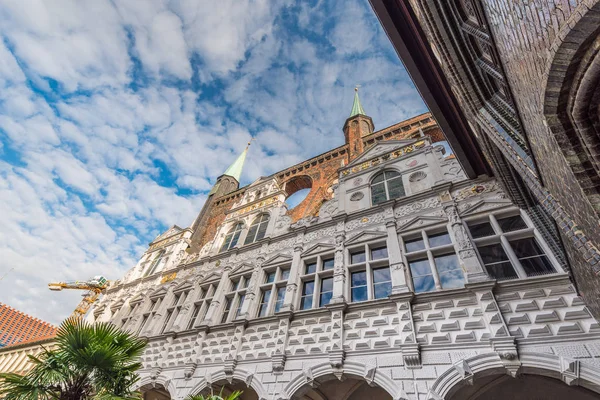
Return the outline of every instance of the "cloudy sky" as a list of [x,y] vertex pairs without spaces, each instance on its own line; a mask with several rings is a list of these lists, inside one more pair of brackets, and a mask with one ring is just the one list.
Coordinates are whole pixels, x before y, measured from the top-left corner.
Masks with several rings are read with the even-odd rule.
[[342,126],[351,109],[354,85],[360,84],[362,105],[380,129],[426,110],[366,0],[313,1],[237,0],[202,1],[194,0],[0,0],[0,285],[0,301],[55,324],[70,313],[80,299],[80,293],[51,292],[46,288],[49,281],[84,279],[99,274],[115,280],[134,265],[152,238],[172,225],[190,226],[214,181],[245,146],[250,137],[258,139],[249,152],[242,185],[343,143]]

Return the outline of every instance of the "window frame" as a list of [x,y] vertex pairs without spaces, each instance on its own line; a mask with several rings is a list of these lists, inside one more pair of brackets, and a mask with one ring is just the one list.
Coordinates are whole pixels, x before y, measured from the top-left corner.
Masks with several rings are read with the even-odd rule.
[[[279,290],[282,288],[284,289],[282,302],[284,301],[286,288],[289,281],[289,272],[292,265],[286,264],[263,268],[261,275],[261,283],[259,286],[259,302],[255,313],[257,318],[262,318],[274,315],[279,312],[276,308]],[[275,273],[274,281],[269,282],[266,280],[271,273]],[[264,299],[266,291],[270,291],[269,297],[265,303]],[[265,310],[266,310],[264,315],[260,315],[261,313],[263,304],[266,304]],[[287,280],[284,276],[284,271],[287,271]]]
[[[259,241],[265,238],[267,231],[269,223],[270,223],[271,217],[269,213],[261,213],[254,218],[251,223],[248,227],[246,235],[243,245],[248,245]],[[251,241],[249,241],[252,230],[255,225],[257,227],[255,232]],[[264,231],[261,238],[258,237],[260,232],[263,225],[264,225]],[[266,220],[263,220],[263,217],[266,217]]]
[[[407,280],[411,289],[415,294],[428,293],[447,290],[460,289],[456,287],[444,288],[436,262],[436,258],[449,255],[455,255],[458,267],[462,270],[463,286],[466,281],[465,272],[461,265],[460,259],[457,253],[452,235],[448,230],[446,225],[440,226],[429,227],[412,233],[408,232],[399,237],[403,258],[407,266],[406,270],[408,275]],[[434,290],[422,291],[417,292],[414,281],[415,277],[411,268],[411,263],[427,260],[429,267],[430,274],[418,275],[419,276],[432,276],[434,286]],[[445,233],[450,238],[450,242],[436,246],[431,246],[430,237],[437,236]],[[424,248],[419,250],[407,251],[406,243],[416,239],[423,240]]]
[[[219,254],[230,250],[236,247],[239,243],[243,232],[245,228],[244,222],[240,221],[236,221],[233,226],[229,229],[225,235],[224,239],[219,250]],[[233,239],[237,233],[238,234],[234,243]],[[231,238],[228,243],[228,237],[231,236]],[[225,246],[227,243],[227,249]]]
[[[469,237],[473,244],[484,271],[491,279],[495,279],[501,282],[519,279],[525,279],[538,276],[555,274],[563,272],[554,256],[526,213],[519,209],[506,210],[464,220]],[[530,257],[546,257],[553,271],[537,274],[528,275],[520,260],[525,257],[518,257],[514,251],[512,243],[524,239],[532,239],[543,253]],[[516,277],[511,277],[502,279],[494,278],[485,266],[499,263],[485,263],[479,249],[490,245],[500,245],[507,257],[507,262],[510,262]],[[519,216],[526,227],[518,230],[503,231],[499,220]],[[494,231],[493,235],[474,238],[472,237],[470,226],[488,222],[492,227]]]
[[[404,175],[399,171],[395,169],[390,168],[386,168],[376,173],[370,178],[369,183],[370,199],[371,207],[394,199],[403,198],[407,196],[406,188],[403,181]],[[388,182],[392,180],[399,180],[403,195],[401,196],[390,198],[390,192]],[[373,202],[373,185],[378,185],[383,184],[384,188],[386,199],[378,202]],[[385,173],[390,172],[398,174],[398,176],[387,179]],[[373,181],[382,174],[383,176],[383,181],[374,184]]]
[[156,271],[159,265],[162,264],[164,258],[165,260],[166,251],[167,250],[163,249],[159,251],[158,251],[157,255],[154,257],[150,265],[146,270],[142,277],[144,278],[153,275]]
[[[192,304],[192,311],[186,322],[186,330],[194,329],[202,322],[212,302],[218,285],[218,280],[213,282],[208,282],[198,286],[195,293],[195,298]],[[194,317],[194,314],[197,309],[198,311]]]
[[[375,298],[375,286],[374,271],[383,268],[387,268],[390,276],[390,287],[389,292],[391,296],[392,288],[392,273],[390,265],[389,249],[385,239],[377,241],[370,242],[348,247],[346,251],[348,278],[348,282],[345,288],[348,303],[357,304],[377,300],[386,299],[390,297]],[[366,276],[367,300],[354,301],[352,294],[352,274],[365,271]],[[373,259],[373,250],[377,250],[386,247],[387,257],[381,258]],[[361,253],[365,252],[365,260],[360,262],[352,263],[352,255]],[[388,282],[378,282],[377,284]],[[362,287],[365,285],[355,286]]]
[[[220,322],[221,324],[233,322],[238,318],[248,290],[248,286],[251,278],[251,274],[246,274],[244,275],[239,275],[231,277],[230,276],[228,290],[224,296],[224,304],[221,309],[222,311],[220,314],[221,318]],[[225,311],[227,311],[227,315],[225,315]],[[229,303],[229,308],[226,307]]]
[[[302,311],[322,308],[326,305],[321,306],[320,301],[322,282],[324,279],[333,278],[334,268],[324,269],[324,262],[334,259],[334,253],[330,252],[326,253],[310,256],[302,260],[302,270],[299,277],[300,283],[300,294],[296,302],[298,311]],[[314,287],[312,295],[312,302],[310,308],[302,308],[302,301],[304,297],[309,297],[302,295],[304,288],[305,282],[314,282]],[[311,273],[307,273],[307,265],[317,264],[316,265],[315,271]],[[333,294],[333,283],[331,293]]]

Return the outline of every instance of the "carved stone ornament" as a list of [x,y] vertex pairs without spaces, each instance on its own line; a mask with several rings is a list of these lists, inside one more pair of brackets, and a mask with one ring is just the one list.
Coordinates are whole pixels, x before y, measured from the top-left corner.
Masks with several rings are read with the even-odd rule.
[[353,184],[354,186],[358,186],[362,184],[363,180],[363,179],[359,177],[353,180]]
[[364,198],[364,193],[360,191],[353,193],[350,197],[350,201],[358,201]]

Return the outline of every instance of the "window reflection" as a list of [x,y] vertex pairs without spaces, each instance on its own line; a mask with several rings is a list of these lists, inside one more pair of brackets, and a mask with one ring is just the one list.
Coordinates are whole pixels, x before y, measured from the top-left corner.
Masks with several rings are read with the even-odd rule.
[[412,275],[415,293],[427,292],[435,290],[435,283],[429,263],[428,259],[422,259],[409,262],[409,265]]
[[441,285],[443,289],[459,288],[464,287],[464,276],[463,271],[455,254],[446,254],[448,255],[437,256],[433,258],[439,275]]

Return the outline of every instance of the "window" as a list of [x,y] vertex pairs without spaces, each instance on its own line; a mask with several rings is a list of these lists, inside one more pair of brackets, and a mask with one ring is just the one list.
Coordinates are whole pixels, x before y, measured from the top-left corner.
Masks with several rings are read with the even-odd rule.
[[287,281],[289,277],[290,265],[280,266],[270,270],[265,270],[265,275],[264,284],[261,285],[261,298],[258,313],[258,317],[264,317],[279,312],[282,306],[285,297]]
[[171,328],[180,312],[183,304],[187,298],[188,292],[179,292],[174,294],[174,297],[170,307],[167,310],[166,316],[164,320],[162,328],[160,333],[164,333],[166,331]]
[[459,288],[464,286],[464,274],[454,249],[450,235],[447,231],[428,232],[422,231],[418,236],[402,238],[406,252],[406,257],[412,279],[413,286],[415,293],[419,293],[433,291],[437,289],[446,289]]
[[243,229],[243,223],[237,223],[227,234],[220,250],[220,253],[231,249],[237,245],[240,236]]
[[145,325],[149,325],[160,306],[163,299],[164,298],[154,298],[156,299],[151,299],[149,306],[147,310],[144,314],[143,320],[138,332],[140,332],[149,328]]
[[330,303],[333,293],[333,277],[334,259],[332,255],[323,255],[310,260],[305,261],[304,266],[304,272],[301,277],[302,283],[302,289],[300,301],[300,310],[322,307]]
[[350,276],[350,298],[351,302],[359,302],[374,299],[379,299],[388,297],[391,293],[392,284],[389,266],[387,246],[380,244],[378,245],[364,245],[359,248],[350,250],[350,257],[351,265],[349,266]]
[[191,329],[199,325],[206,315],[211,303],[216,290],[216,284],[207,284],[198,288],[197,295],[193,308],[191,317],[188,322],[187,329]]
[[[230,290],[226,295],[225,306],[222,318],[221,323],[231,322],[240,316],[250,278],[250,276],[241,276],[232,279],[230,285]],[[234,313],[230,313],[233,308]]]
[[371,181],[371,196],[373,205],[381,203],[391,199],[405,196],[405,191],[403,186],[401,174],[395,171],[387,170],[389,171],[384,171],[376,175]]
[[165,250],[161,250],[154,259],[144,275],[144,277],[152,275],[156,271],[158,267],[161,263],[165,254]]
[[121,319],[121,323],[120,328],[122,329],[126,329],[128,324],[131,320],[136,314],[140,306],[140,302],[136,302],[135,304],[130,304],[130,311]]
[[556,270],[536,238],[534,229],[529,227],[519,214],[504,216],[489,215],[486,219],[468,223],[468,227],[485,269],[490,277],[499,281],[504,280],[530,277],[555,273]]
[[269,214],[262,214],[254,219],[250,227],[244,243],[245,245],[248,244],[253,243],[260,240],[264,238],[267,228],[270,219]]

